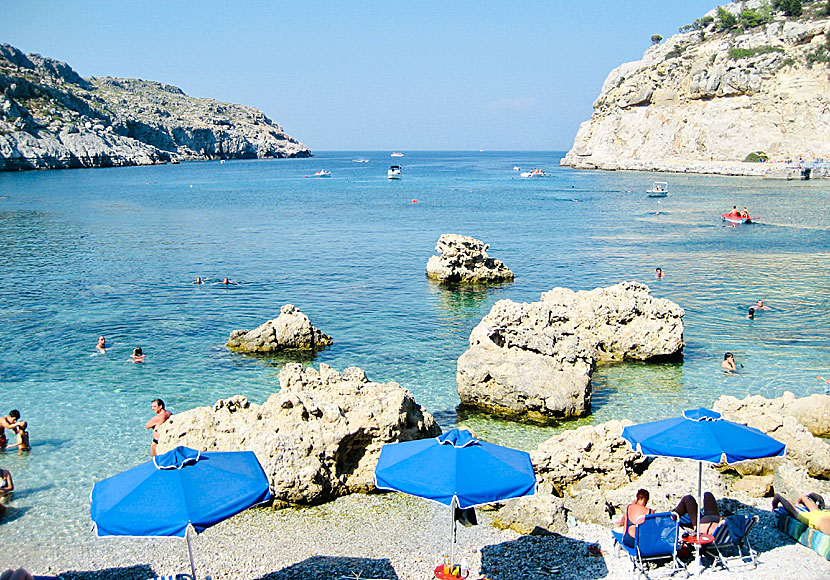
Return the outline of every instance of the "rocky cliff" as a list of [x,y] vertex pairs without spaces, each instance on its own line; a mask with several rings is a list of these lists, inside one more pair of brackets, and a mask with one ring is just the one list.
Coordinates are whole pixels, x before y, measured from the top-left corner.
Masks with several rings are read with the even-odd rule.
[[797,16],[785,14],[765,0],[734,2],[713,10],[662,43],[651,45],[641,60],[623,64],[609,74],[594,105],[593,117],[581,125],[571,149],[561,163],[576,168],[645,170],[797,177],[798,164],[812,165],[813,177],[830,177],[830,163],[814,162],[818,159],[830,162],[830,49],[830,15],[827,2],[802,2],[803,12]]
[[83,79],[66,63],[34,54],[26,55],[6,43],[0,46],[0,170],[6,170],[141,165],[181,160],[309,157],[312,153],[301,143],[284,133],[281,127],[255,108],[188,96],[179,88],[161,83],[136,79],[98,78]]

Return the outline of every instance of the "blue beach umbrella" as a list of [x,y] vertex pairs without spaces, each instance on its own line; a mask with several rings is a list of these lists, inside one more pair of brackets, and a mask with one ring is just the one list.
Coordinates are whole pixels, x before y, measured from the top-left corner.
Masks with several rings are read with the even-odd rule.
[[[755,428],[723,419],[720,413],[701,408],[686,411],[679,417],[625,427],[621,436],[643,455],[697,460],[699,465],[698,484],[698,508],[702,508],[702,470],[703,462],[714,464],[726,463],[730,464],[752,459],[784,456],[787,446]],[[700,554],[698,549],[698,571]],[[698,516],[698,529],[701,520]]]
[[98,536],[169,536],[186,538],[193,578],[195,574],[189,532],[190,527],[198,533],[256,504],[269,500],[271,495],[267,478],[253,451],[206,453],[180,446],[145,463],[96,483],[91,494],[91,515]]
[[455,508],[465,509],[534,494],[536,489],[535,473],[528,453],[475,439],[471,431],[454,429],[435,438],[383,445],[375,471],[375,483],[378,489],[398,491],[433,501],[452,508],[451,562],[454,556],[455,524]]

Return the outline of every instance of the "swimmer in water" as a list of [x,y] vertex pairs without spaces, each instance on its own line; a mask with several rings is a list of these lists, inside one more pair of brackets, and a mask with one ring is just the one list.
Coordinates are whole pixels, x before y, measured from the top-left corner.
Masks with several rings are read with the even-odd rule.
[[755,307],[754,307],[756,311],[759,310],[769,310],[770,308],[764,304],[764,301],[759,299],[756,303]]
[[145,355],[144,355],[141,347],[136,347],[133,352],[131,356],[132,362],[137,363],[141,363],[145,362]]
[[223,280],[223,284],[225,285],[229,285],[230,283],[228,278],[226,276]]
[[106,351],[106,343],[105,338],[102,334],[98,339],[96,347],[99,352],[105,353]]
[[202,278],[201,277],[197,277],[197,279],[192,283],[195,284],[202,284],[203,282]]
[[754,319],[755,312],[755,308],[751,307],[748,309],[748,313],[746,318],[751,320]]
[[655,273],[656,278],[660,278],[664,277],[664,274],[661,268],[659,267],[657,267]]
[[722,362],[722,367],[724,371],[731,374],[737,371],[736,364],[734,360],[734,355],[730,352],[724,353],[724,359]]

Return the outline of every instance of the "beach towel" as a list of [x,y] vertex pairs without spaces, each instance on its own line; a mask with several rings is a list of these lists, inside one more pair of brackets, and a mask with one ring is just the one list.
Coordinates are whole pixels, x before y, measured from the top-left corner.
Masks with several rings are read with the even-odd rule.
[[826,559],[830,561],[830,536],[812,528],[792,517],[786,512],[782,510],[776,510],[778,514],[777,526],[779,530],[791,537],[801,544],[810,548]]

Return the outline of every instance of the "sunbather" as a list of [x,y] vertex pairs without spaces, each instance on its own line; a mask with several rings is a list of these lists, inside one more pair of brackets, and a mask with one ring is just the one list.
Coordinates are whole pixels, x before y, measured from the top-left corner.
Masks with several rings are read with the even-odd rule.
[[[794,518],[808,526],[826,534],[830,534],[830,510],[824,510],[825,504],[823,497],[815,493],[806,494],[806,496],[799,494],[795,506],[785,498],[779,494],[775,494],[772,503],[773,510],[780,505]],[[808,511],[805,512],[797,509],[798,504],[806,507]]]
[[635,527],[642,522],[645,515],[654,513],[654,510],[646,507],[649,500],[649,492],[644,489],[639,489],[636,495],[635,501],[627,506],[622,518],[616,525],[623,527],[624,531],[623,536],[623,543],[630,547],[634,547]]
[[699,512],[698,505],[696,499],[690,495],[683,496],[674,511],[680,516],[688,515],[691,520],[691,526],[700,533],[709,534],[713,534],[716,529],[722,520],[721,514],[716,500],[711,492],[705,492],[703,495],[703,516],[700,517],[700,528],[698,529],[697,520]]

